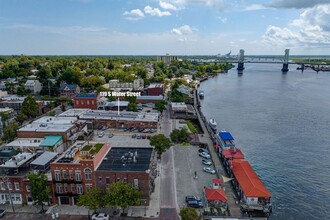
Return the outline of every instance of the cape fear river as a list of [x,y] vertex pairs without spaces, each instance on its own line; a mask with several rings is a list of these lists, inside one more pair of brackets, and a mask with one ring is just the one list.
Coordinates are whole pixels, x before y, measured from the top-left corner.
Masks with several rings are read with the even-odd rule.
[[297,65],[289,65],[290,71],[286,74],[282,74],[280,64],[256,64],[246,63],[243,75],[238,75],[235,67],[226,74],[221,74],[202,83],[200,87],[205,93],[205,98],[201,101],[202,111],[207,119],[214,118],[217,122],[218,130],[226,130],[232,133],[237,147],[241,149],[252,166],[272,195],[273,212],[270,219],[275,220],[295,220],[300,219],[313,220],[330,218],[330,91],[330,72],[317,72],[310,70],[300,71],[296,70]]

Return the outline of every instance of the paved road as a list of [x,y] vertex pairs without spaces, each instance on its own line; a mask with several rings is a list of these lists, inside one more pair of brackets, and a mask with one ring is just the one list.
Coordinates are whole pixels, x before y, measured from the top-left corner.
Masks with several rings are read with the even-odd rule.
[[[179,219],[177,213],[177,209],[178,207],[176,199],[176,189],[175,182],[174,167],[174,163],[173,146],[162,155],[161,164],[161,171],[160,176],[161,180],[160,203],[160,219],[173,220]],[[172,120],[170,119],[169,108],[167,108],[163,113],[161,119],[161,126],[159,131],[169,137],[172,130]]]

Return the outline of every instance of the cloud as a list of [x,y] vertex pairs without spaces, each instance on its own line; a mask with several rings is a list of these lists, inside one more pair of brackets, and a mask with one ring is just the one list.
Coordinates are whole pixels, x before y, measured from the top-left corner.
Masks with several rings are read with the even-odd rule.
[[171,33],[178,35],[185,35],[192,34],[193,32],[192,28],[188,25],[184,25],[178,28],[173,28],[171,31]]
[[317,5],[324,4],[330,4],[330,0],[271,0],[273,1],[266,5],[274,8],[297,8],[295,9],[309,8],[313,7]]
[[180,8],[184,8],[185,5],[193,4],[204,5],[209,7],[213,7],[221,11],[222,11],[227,8],[226,0],[168,0],[168,2],[172,3]]
[[217,18],[223,23],[226,23],[227,22],[227,18],[225,17],[218,16]]
[[167,2],[161,1],[159,3],[160,7],[166,10],[178,10],[178,8],[172,4]]
[[266,9],[268,8],[263,5],[259,4],[253,4],[251,5],[250,5],[243,9],[243,11],[253,11]]
[[159,11],[161,10],[157,8],[153,8],[148,5],[144,8],[145,15],[146,14],[150,14],[152,16],[156,16],[160,17],[165,16],[169,16],[172,14],[168,11]]
[[130,20],[138,20],[143,18],[144,17],[144,13],[139,9],[134,9],[130,11],[126,11],[122,14],[125,16],[125,19]]
[[300,15],[300,17],[290,22],[287,27],[282,28],[280,27],[270,25],[267,29],[263,37],[264,42],[274,45],[297,47],[301,46],[308,47],[320,47],[324,46],[329,47],[330,45],[330,23],[328,22],[330,19],[330,4],[326,5],[318,5],[311,8],[305,9]]

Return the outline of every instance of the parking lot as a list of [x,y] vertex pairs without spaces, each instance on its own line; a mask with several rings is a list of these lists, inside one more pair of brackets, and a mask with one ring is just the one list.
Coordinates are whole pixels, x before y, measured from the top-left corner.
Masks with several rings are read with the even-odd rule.
[[[209,188],[212,183],[212,179],[217,178],[215,174],[211,174],[203,172],[203,167],[207,166],[202,164],[202,158],[198,155],[198,151],[199,147],[195,146],[174,146],[174,156],[176,184],[177,199],[177,203],[180,209],[181,208],[186,206],[185,199],[185,195],[193,195],[201,197],[203,202],[205,202],[203,194],[203,190],[204,186]],[[197,179],[194,178],[195,170],[197,173]],[[213,165],[209,167],[213,168]]]
[[[123,130],[115,129],[108,129],[104,131],[99,130],[95,130],[94,133],[93,141],[110,143],[112,147],[151,147],[147,138],[143,139],[132,138],[133,133],[134,134],[147,135],[151,136],[157,134],[155,133],[146,133],[134,131],[135,132],[126,131],[125,133]],[[97,136],[100,132],[104,132],[104,136],[102,137]],[[113,135],[113,138],[109,138],[109,135],[110,131]]]

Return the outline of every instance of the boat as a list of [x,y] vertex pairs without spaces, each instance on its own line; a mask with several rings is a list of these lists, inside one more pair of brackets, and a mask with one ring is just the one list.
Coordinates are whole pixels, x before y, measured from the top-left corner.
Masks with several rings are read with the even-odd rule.
[[209,125],[212,129],[212,130],[216,131],[217,124],[215,120],[212,118],[209,120]]
[[204,91],[202,90],[200,90],[198,94],[199,94],[200,99],[203,99],[204,97]]

